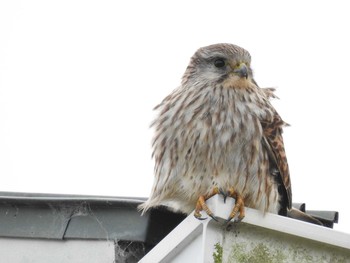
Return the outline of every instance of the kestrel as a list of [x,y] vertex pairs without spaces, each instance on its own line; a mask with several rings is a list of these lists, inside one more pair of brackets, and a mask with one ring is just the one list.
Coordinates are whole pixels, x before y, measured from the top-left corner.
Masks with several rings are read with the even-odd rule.
[[155,135],[153,139],[153,157],[155,161],[155,178],[150,198],[139,207],[145,212],[152,207],[163,205],[175,210],[188,214],[195,210],[194,216],[200,218],[203,210],[210,216],[215,217],[206,204],[206,200],[218,193],[235,198],[236,202],[228,221],[238,215],[238,221],[244,217],[244,206],[267,212],[286,215],[292,207],[292,197],[290,177],[282,136],[282,128],[286,125],[270,102],[270,98],[274,97],[273,89],[263,89],[258,86],[253,77],[251,66],[251,56],[247,50],[232,44],[215,44],[198,49],[191,59],[182,79],[181,85],[170,94],[155,108],[160,113],[151,125],[155,128]]

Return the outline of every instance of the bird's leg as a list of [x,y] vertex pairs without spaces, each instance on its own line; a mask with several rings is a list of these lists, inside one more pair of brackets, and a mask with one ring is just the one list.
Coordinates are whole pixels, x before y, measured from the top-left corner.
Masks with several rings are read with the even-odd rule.
[[236,215],[239,211],[238,219],[234,221],[240,222],[245,216],[245,212],[244,203],[242,196],[231,187],[228,191],[227,194],[227,196],[229,196],[235,199],[235,204],[227,220],[228,222],[232,220]]
[[216,187],[215,186],[213,190],[210,194],[204,195],[199,196],[198,200],[197,201],[195,210],[194,215],[197,219],[202,220],[207,219],[200,216],[202,216],[200,212],[201,211],[205,211],[207,214],[208,215],[216,221],[218,221],[209,208],[206,203],[206,200],[219,193],[219,189]]

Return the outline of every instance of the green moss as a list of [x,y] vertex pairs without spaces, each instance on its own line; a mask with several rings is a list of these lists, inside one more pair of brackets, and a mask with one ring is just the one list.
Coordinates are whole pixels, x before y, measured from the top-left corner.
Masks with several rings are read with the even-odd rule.
[[244,263],[277,263],[288,262],[309,263],[328,262],[343,263],[347,262],[343,255],[338,255],[335,253],[331,255],[314,254],[310,253],[310,250],[302,245],[298,245],[290,247],[287,247],[283,249],[279,248],[268,247],[265,243],[260,243],[256,244],[252,243],[241,243],[233,245],[227,262],[229,263],[233,262]]
[[268,248],[265,244],[260,243],[251,250],[250,251],[246,251],[246,249],[241,244],[237,245],[234,247],[229,259],[229,262],[248,263],[276,263],[283,262],[285,258],[284,253],[278,250],[272,250]]
[[214,263],[222,263],[223,249],[223,247],[218,243],[216,243],[215,246],[215,250],[213,254]]

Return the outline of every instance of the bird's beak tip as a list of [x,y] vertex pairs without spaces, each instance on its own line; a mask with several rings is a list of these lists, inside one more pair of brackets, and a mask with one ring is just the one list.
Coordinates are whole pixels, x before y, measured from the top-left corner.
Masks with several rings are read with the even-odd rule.
[[245,78],[247,79],[248,77],[248,68],[246,64],[244,63],[240,63],[242,64],[238,64],[240,65],[234,69],[233,72],[240,76],[240,77]]

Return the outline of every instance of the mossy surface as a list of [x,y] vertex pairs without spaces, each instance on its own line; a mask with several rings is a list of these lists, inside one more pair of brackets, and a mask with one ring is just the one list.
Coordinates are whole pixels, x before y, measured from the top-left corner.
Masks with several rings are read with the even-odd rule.
[[248,263],[277,263],[284,262],[285,258],[286,258],[283,252],[277,249],[273,249],[269,248],[264,244],[259,244],[253,247],[251,250],[247,251],[244,249],[242,244],[238,244],[238,245],[234,247],[229,257],[229,262]]
[[[309,263],[330,262],[339,263],[343,263],[350,262],[350,258],[336,253],[326,254],[314,254],[309,250],[302,246],[295,246],[287,247],[284,249],[269,247],[264,244],[260,243],[253,246],[250,244],[238,244],[233,247],[228,258],[227,262],[229,263],[233,262],[242,263],[279,263],[288,262]],[[251,249],[247,249],[248,246]]]
[[350,263],[350,250],[315,241],[295,236],[242,223],[241,223],[230,228],[226,229],[222,245],[223,249],[222,256],[222,261],[217,262],[232,263],[230,262],[239,263],[288,263],[292,262],[305,263],[326,263],[330,262],[339,263]]
[[223,252],[223,248],[221,244],[220,246],[220,243],[216,243],[215,245],[215,249],[213,255],[214,263],[222,263]]

